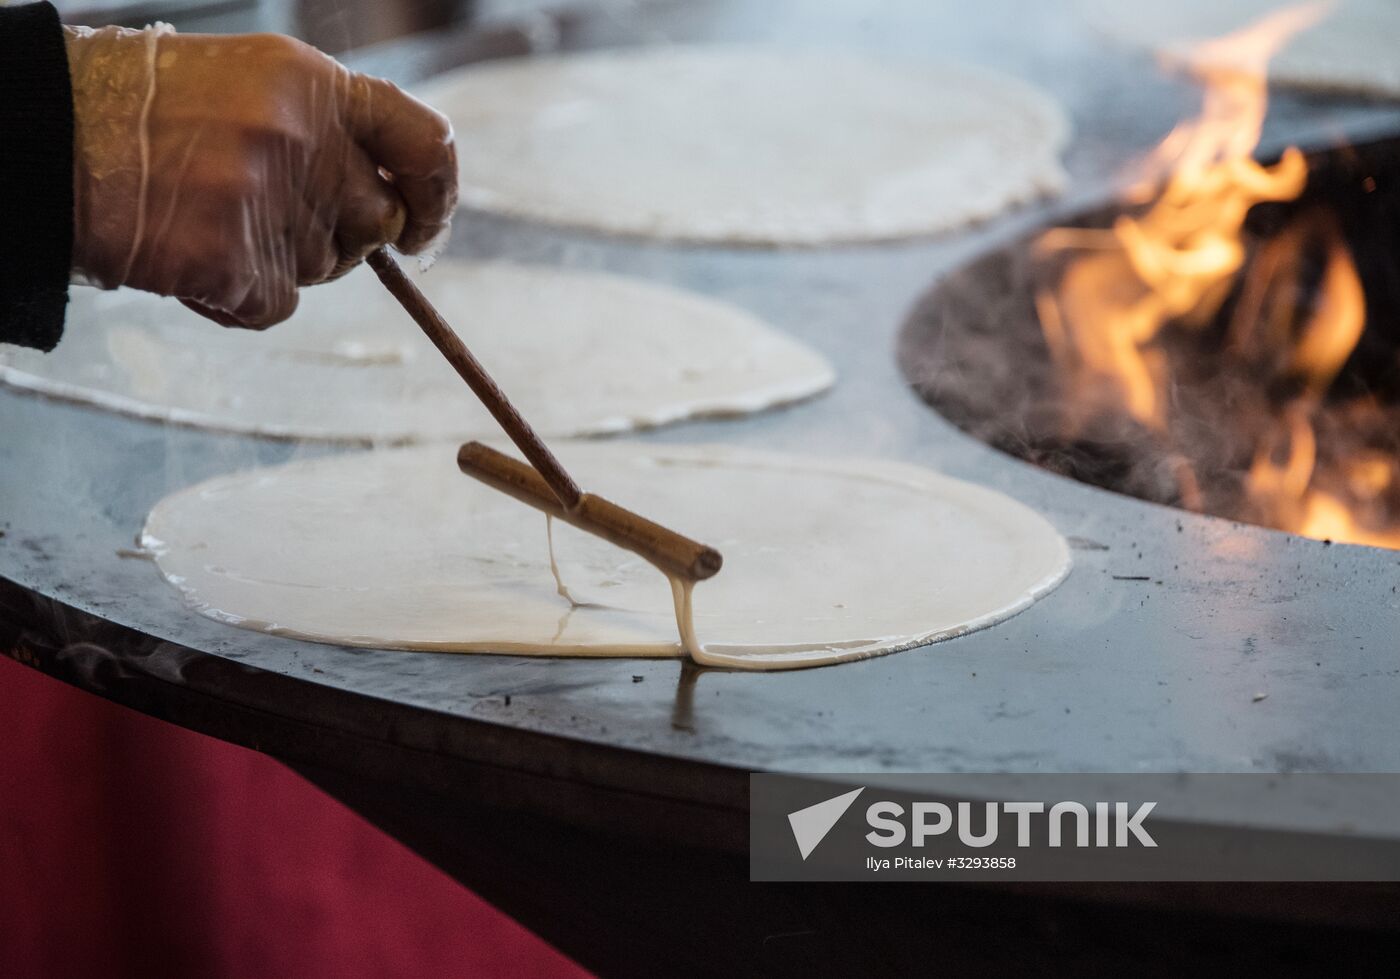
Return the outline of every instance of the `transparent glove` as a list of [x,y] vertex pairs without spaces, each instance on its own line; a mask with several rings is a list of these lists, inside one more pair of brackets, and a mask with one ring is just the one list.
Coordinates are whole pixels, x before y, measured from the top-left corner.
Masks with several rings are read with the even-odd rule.
[[451,126],[444,117],[386,82],[351,72],[306,44],[279,35],[178,35],[165,24],[143,30],[66,28],[75,107],[75,276],[103,288],[126,286],[180,298],[186,305],[223,325],[262,328],[284,320],[297,308],[298,287],[336,278],[385,242],[410,255],[432,250],[445,241],[456,200],[457,175]]

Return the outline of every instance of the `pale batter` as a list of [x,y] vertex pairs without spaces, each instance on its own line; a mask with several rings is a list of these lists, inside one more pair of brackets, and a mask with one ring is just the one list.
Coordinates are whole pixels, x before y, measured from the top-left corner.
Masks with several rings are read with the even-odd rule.
[[[291,320],[260,334],[216,326],[173,301],[138,293],[74,289],[64,339],[51,354],[0,345],[0,379],[11,385],[132,414],[221,430],[283,436],[394,443],[497,435],[500,428],[368,268],[359,268],[339,282],[303,290],[301,306]],[[810,396],[830,386],[835,375],[825,358],[737,307],[673,289],[615,276],[500,263],[482,264],[442,261],[416,281],[536,428],[547,437],[609,433],[664,424],[695,416],[746,413]]]
[[894,66],[843,53],[718,46],[645,48],[514,60],[475,66],[425,85],[417,94],[451,116],[458,139],[462,202],[486,210],[603,231],[696,241],[806,245],[905,238],[956,228],[1061,188],[1065,178],[1057,157],[1068,136],[1068,120],[1055,102],[1025,83],[986,70],[955,66]]
[[[542,514],[459,473],[452,450],[442,446],[358,453],[220,477],[169,496],[152,509],[141,539],[165,575],[202,614],[247,628],[344,645],[519,654],[674,657],[686,650],[702,664],[750,669],[816,666],[899,650],[985,627],[1016,613],[1055,586],[1070,569],[1066,542],[1042,516],[998,493],[909,465],[866,460],[846,462],[710,447],[569,443],[557,446],[560,459],[584,487],[723,552],[724,569],[688,594],[641,558],[555,520],[549,548]],[[693,620],[683,647],[677,632],[693,599]]]
[[1230,34],[1284,8],[1314,6],[1319,16],[1318,22],[1292,37],[1267,66],[1270,80],[1294,87],[1400,98],[1400,4],[1394,0],[1331,0],[1310,5],[1269,0],[1173,0],[1156,3],[1127,3],[1120,0],[1077,0],[1091,23],[1114,37],[1156,51],[1170,61],[1202,69],[1234,68],[1258,72],[1245,54],[1234,56],[1220,46],[1200,50],[1199,42]]

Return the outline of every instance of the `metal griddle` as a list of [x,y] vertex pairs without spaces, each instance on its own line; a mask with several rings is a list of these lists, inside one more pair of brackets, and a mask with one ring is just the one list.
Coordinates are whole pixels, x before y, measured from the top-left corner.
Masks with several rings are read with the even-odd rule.
[[[227,627],[190,612],[149,562],[124,556],[149,507],[169,491],[229,470],[346,450],[167,427],[0,389],[0,649],[65,680],[153,714],[276,755],[340,796],[587,962],[607,964],[606,926],[585,913],[560,920],[569,885],[549,879],[551,855],[608,886],[636,915],[649,900],[674,918],[694,889],[730,887],[745,843],[746,771],[1400,771],[1400,553],[1316,542],[1139,502],[1057,477],[985,448],[937,417],[907,387],[894,361],[895,335],[909,307],[941,274],[1045,221],[1104,199],[1113,173],[1197,103],[1190,87],[1158,78],[1146,58],[1108,48],[1053,4],[1018,5],[1013,35],[1004,9],[982,5],[925,5],[944,55],[1012,70],[1058,95],[1072,111],[1078,134],[1066,157],[1075,184],[1059,202],[1031,206],[968,232],[898,245],[778,251],[680,246],[590,236],[475,214],[460,214],[450,254],[603,268],[681,286],[739,304],[826,353],[839,368],[836,389],[805,404],[741,420],[691,423],[637,436],[644,441],[721,442],[791,452],[905,459],[1004,491],[1045,514],[1074,544],[1074,573],[1049,597],[1000,626],[925,648],[836,667],[770,675],[701,670],[677,661],[552,659],[428,654],[327,647]],[[822,32],[781,28],[770,7],[717,2],[641,8],[635,19],[566,16],[541,29],[446,33],[364,52],[352,64],[410,82],[455,60],[520,49],[543,36],[571,48],[660,40],[782,36],[816,44]],[[1114,893],[1187,915],[1206,909],[1393,926],[1365,893],[1300,904],[1285,896],[1118,887]],[[1400,106],[1277,94],[1268,143],[1400,130]],[[844,32],[858,44],[910,57],[911,30]],[[649,941],[681,960],[700,940],[678,926]],[[626,838],[629,857],[587,864],[598,839]],[[464,846],[474,833],[510,851],[511,860]],[[734,943],[764,938],[754,934],[731,921]]]

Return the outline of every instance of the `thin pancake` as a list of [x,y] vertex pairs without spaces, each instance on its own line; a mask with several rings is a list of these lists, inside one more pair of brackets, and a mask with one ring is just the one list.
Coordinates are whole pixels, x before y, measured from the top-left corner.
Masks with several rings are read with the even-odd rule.
[[[668,581],[642,559],[565,525],[553,525],[554,550],[568,598],[552,576],[543,515],[458,473],[450,448],[425,447],[353,454],[220,477],[168,496],[151,511],[142,536],[164,575],[205,615],[243,627],[338,644],[426,650],[593,656],[676,656],[682,654]],[[909,465],[872,461],[845,462],[709,447],[571,443],[560,446],[560,458],[586,487],[723,551],[726,567],[694,590],[695,659],[706,664],[748,669],[784,669],[867,657],[965,633],[1013,615],[1058,584],[1070,567],[1066,543],[1042,516],[998,493]]]
[[459,155],[462,202],[482,209],[595,230],[695,241],[803,245],[896,239],[953,229],[1060,188],[1065,177],[1057,159],[1069,131],[1065,114],[1048,97],[1022,82],[986,70],[955,66],[894,66],[847,54],[717,46],[653,48],[491,62],[427,84],[418,94],[451,116],[460,145],[472,148]]
[[[498,435],[499,427],[368,269],[358,269],[339,282],[307,289],[293,319],[263,333],[220,328],[173,301],[137,293],[75,290],[64,340],[52,354],[0,346],[0,379],[14,386],[146,417],[223,430],[279,436],[394,443]],[[443,262],[418,282],[539,431],[554,436],[612,433],[704,415],[745,413],[809,396],[829,387],[835,374],[824,358],[737,307],[666,287],[609,275],[496,263]]]

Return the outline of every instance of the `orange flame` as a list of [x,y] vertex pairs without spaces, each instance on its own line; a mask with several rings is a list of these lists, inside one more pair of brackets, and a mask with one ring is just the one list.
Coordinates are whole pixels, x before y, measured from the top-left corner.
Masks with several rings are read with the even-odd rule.
[[[1248,256],[1243,231],[1249,210],[1262,201],[1294,201],[1306,186],[1307,164],[1301,152],[1291,147],[1273,167],[1253,160],[1267,109],[1267,62],[1293,35],[1313,25],[1329,11],[1330,3],[1306,3],[1279,9],[1236,33],[1195,46],[1189,60],[1206,85],[1200,117],[1177,126],[1145,162],[1143,177],[1127,194],[1140,213],[1120,216],[1109,229],[1055,228],[1036,241],[1036,255],[1057,270],[1054,288],[1039,290],[1035,301],[1048,347],[1073,392],[1071,425],[1106,410],[1124,411],[1151,430],[1169,438],[1171,380],[1168,359],[1158,340],[1165,327],[1199,329],[1214,321],[1235,288]],[[1317,218],[1274,237],[1251,262],[1229,326],[1232,349],[1265,350],[1280,376],[1296,378],[1304,391],[1285,410],[1256,454],[1246,480],[1250,499],[1275,525],[1311,536],[1400,547],[1400,530],[1374,531],[1361,524],[1343,498],[1318,486],[1314,418],[1325,393],[1359,341],[1366,321],[1362,285],[1338,228],[1330,218]],[[1346,495],[1353,498],[1361,488],[1374,499],[1384,493],[1396,473],[1388,461],[1362,458],[1346,462]],[[1293,323],[1303,302],[1302,255],[1321,242],[1326,258],[1309,319],[1299,327]],[[1182,466],[1182,497],[1199,500],[1194,471]]]

